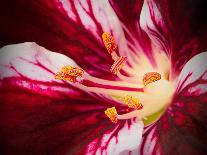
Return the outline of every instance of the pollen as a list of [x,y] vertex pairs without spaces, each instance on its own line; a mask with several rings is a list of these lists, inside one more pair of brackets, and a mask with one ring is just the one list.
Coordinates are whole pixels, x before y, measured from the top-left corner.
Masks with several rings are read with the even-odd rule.
[[107,108],[105,111],[105,115],[106,113],[107,117],[110,117],[108,118],[112,121],[110,122],[117,123],[118,119],[117,116],[117,112],[115,107],[110,107],[112,108]]
[[160,80],[161,78],[161,74],[160,74],[156,72],[150,72],[146,73],[143,77],[143,83],[145,86],[156,81]]
[[115,42],[115,40],[112,35],[106,32],[105,31],[102,35],[102,39],[106,48],[110,55],[112,52],[116,52],[117,48],[117,46]]
[[120,56],[114,63],[111,67],[110,70],[113,74],[117,74],[121,69],[125,63],[127,59],[126,56]]
[[72,82],[76,82],[78,77],[82,77],[84,73],[84,70],[80,68],[72,66],[63,66],[60,72],[57,72],[55,75],[55,79],[59,79],[66,80]]
[[138,99],[128,95],[126,97],[125,95],[124,102],[128,107],[133,108],[137,110],[141,110],[143,107],[143,106],[139,101]]

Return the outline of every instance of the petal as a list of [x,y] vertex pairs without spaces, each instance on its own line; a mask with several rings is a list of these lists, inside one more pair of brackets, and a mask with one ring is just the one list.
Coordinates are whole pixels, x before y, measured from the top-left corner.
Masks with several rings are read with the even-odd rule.
[[45,94],[49,96],[57,97],[61,96],[60,92],[66,93],[68,95],[74,94],[74,98],[75,97],[79,96],[82,92],[73,87],[67,88],[62,81],[58,81],[54,79],[54,73],[60,70],[61,67],[65,65],[70,65],[77,66],[77,64],[72,60],[61,54],[51,52],[39,46],[35,43],[31,43],[27,42],[29,43],[25,43],[14,45],[6,46],[1,48],[0,67],[1,79],[9,84],[15,85],[27,89],[37,92],[43,95]]
[[142,154],[200,154],[206,154],[207,152],[206,146],[207,140],[207,136],[206,132],[207,126],[207,115],[206,111],[207,107],[207,63],[206,64],[207,56],[207,52],[203,52],[195,56],[191,59],[187,63],[182,70],[177,82],[177,88],[172,102],[166,112],[158,122],[151,127],[146,128],[143,137],[143,141],[141,149]]
[[122,126],[117,126],[117,128],[112,131],[108,133],[104,134],[100,140],[97,139],[92,142],[88,145],[88,148],[86,154],[107,154],[112,155],[112,154],[116,155],[123,154],[138,154],[139,148],[139,146],[141,142],[142,134],[144,125],[142,121],[137,121],[136,119],[131,122],[132,123],[127,123],[127,122]]
[[[133,44],[136,45],[136,43],[139,44],[139,45],[146,53],[149,52],[151,46],[150,43],[149,39],[144,32],[140,27],[139,20],[142,7],[143,3],[143,1],[130,1],[126,6],[126,2],[123,0],[118,1],[114,0],[110,0],[110,2],[112,6],[119,18],[122,23],[123,28],[125,33],[125,35],[128,41]],[[127,45],[130,46],[130,45],[131,44]],[[134,52],[136,52],[135,50]]]
[[[8,2],[4,2],[3,7],[1,10],[4,15],[2,18],[1,33],[4,37],[2,41],[2,45],[27,41],[33,41],[53,51],[57,51],[66,55],[73,59],[79,65],[89,73],[97,77],[106,77],[109,79],[115,78],[112,75],[108,76],[110,67],[113,62],[110,55],[107,52],[101,39],[101,35],[104,31],[112,33],[115,38],[117,43],[121,46],[118,47],[123,50],[125,44],[125,39],[122,34],[123,34],[121,26],[117,17],[110,5],[107,1],[81,0],[76,1],[68,0],[39,1],[23,2],[18,0],[13,3]],[[13,12],[11,16],[10,9]]]
[[73,84],[54,79],[54,72],[59,71],[60,68],[65,65],[73,65],[77,66],[73,60],[61,54],[49,51],[42,47],[41,47],[34,43],[24,43],[22,44],[7,46],[0,49],[0,94],[1,102],[0,113],[1,123],[0,134],[2,147],[3,154],[62,154],[66,153],[71,154],[83,154],[88,144],[95,139],[101,137],[105,132],[109,132],[115,128],[115,125],[108,120],[104,114],[104,110],[108,107],[115,103],[109,100],[103,101],[104,100],[94,98],[95,94],[90,94],[85,91],[81,90]]
[[172,73],[171,78],[175,78],[179,73],[186,62],[191,58],[202,51],[206,49],[206,20],[205,6],[205,2],[197,1],[181,1],[177,0],[172,2],[164,0],[159,1],[155,0],[148,0],[144,2],[141,14],[140,20],[140,24],[142,28],[148,35],[154,44],[162,50],[167,53],[171,60],[172,66],[172,70],[171,68]]

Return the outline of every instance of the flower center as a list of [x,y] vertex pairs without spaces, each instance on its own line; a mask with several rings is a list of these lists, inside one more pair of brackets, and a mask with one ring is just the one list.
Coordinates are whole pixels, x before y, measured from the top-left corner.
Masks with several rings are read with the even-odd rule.
[[[121,115],[117,114],[117,111],[115,107],[112,107],[105,110],[105,113],[114,124],[119,120],[124,119],[130,119],[136,117],[139,119],[142,119],[146,126],[158,120],[161,115],[165,110],[170,103],[173,96],[174,88],[173,83],[169,82],[169,77],[168,72],[169,65],[165,62],[167,62],[166,58],[159,54],[155,55],[159,63],[157,71],[152,71],[153,69],[149,67],[150,66],[144,58],[143,61],[144,66],[148,66],[139,70],[138,76],[139,75],[144,75],[139,77],[138,81],[140,85],[139,90],[133,92],[133,96],[129,95],[127,90],[123,93],[118,92],[118,96],[114,97],[118,99],[122,101],[121,102],[129,107],[134,109],[134,111],[126,113]],[[124,66],[127,60],[127,56],[117,56],[117,50],[118,46],[116,44],[114,38],[110,34],[106,32],[102,34],[102,38],[105,46],[108,52],[111,56],[114,61],[111,67],[110,71],[120,77],[120,71]],[[76,82],[83,83],[84,79],[91,79],[85,73],[84,75],[84,70],[78,67],[70,66],[63,66],[60,72],[56,73],[55,78],[69,81],[74,83]],[[94,90],[96,92],[98,88],[89,88],[88,91]],[[99,91],[104,91],[103,93],[107,93],[105,91],[109,91],[105,89]],[[143,70],[145,73],[143,74]]]

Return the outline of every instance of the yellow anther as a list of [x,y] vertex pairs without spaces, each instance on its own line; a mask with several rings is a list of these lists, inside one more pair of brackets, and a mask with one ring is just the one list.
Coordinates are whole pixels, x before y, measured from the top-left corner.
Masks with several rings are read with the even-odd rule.
[[126,56],[122,56],[118,58],[111,67],[110,71],[114,74],[117,74],[121,69],[125,63],[127,59],[126,60]]
[[128,105],[128,107],[133,108],[137,110],[141,110],[143,107],[143,106],[139,101],[138,99],[128,95],[126,97],[125,95],[124,102],[124,103]]
[[107,108],[107,110],[105,110],[105,115],[106,113],[107,117],[110,117],[108,118],[112,121],[110,122],[117,123],[118,119],[117,116],[117,112],[115,107],[110,107],[112,108]]
[[71,82],[75,82],[77,81],[76,78],[81,77],[83,76],[84,72],[84,70],[80,68],[71,66],[63,66],[60,72],[58,72],[55,74],[55,78],[58,79],[66,80]]
[[106,32],[105,31],[102,35],[102,39],[106,48],[110,55],[113,51],[114,52],[117,50],[117,46],[113,37],[114,36],[110,36],[112,35]]
[[160,80],[161,78],[161,74],[160,74],[156,72],[150,72],[146,73],[143,77],[143,83],[145,86],[156,81]]

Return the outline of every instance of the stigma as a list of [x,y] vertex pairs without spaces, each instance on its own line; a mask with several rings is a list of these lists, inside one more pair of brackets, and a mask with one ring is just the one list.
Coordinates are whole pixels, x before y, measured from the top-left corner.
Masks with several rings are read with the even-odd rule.
[[78,67],[70,66],[63,66],[60,72],[57,72],[55,75],[55,79],[60,79],[72,82],[77,82],[77,78],[79,78],[83,76],[84,72],[84,70]]

